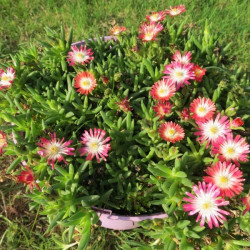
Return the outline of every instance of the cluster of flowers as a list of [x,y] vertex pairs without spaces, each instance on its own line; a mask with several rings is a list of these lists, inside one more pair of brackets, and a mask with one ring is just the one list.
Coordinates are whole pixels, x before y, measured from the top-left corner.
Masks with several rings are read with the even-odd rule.
[[[176,51],[173,56],[173,60],[170,64],[165,66],[163,73],[166,74],[161,81],[160,80],[153,85],[150,92],[152,98],[158,102],[153,108],[158,116],[162,119],[166,115],[171,113],[171,109],[173,105],[169,102],[170,98],[175,95],[176,91],[183,87],[191,84],[188,80],[195,80],[200,82],[205,74],[206,70],[192,63],[191,62],[191,52],[185,52],[182,56],[180,51]],[[159,132],[161,138],[167,141],[174,143],[183,139],[185,135],[183,128],[179,125],[172,122],[166,122],[160,125]]]
[[[203,182],[193,186],[194,195],[190,193],[185,193],[190,197],[183,200],[191,203],[183,205],[184,211],[189,212],[189,216],[198,213],[197,222],[201,219],[200,226],[204,226],[206,220],[210,229],[214,226],[217,227],[226,219],[223,215],[229,215],[230,213],[217,207],[227,205],[230,203],[223,198],[227,197],[230,199],[237,195],[239,195],[243,189],[243,174],[239,167],[239,161],[246,162],[247,160],[247,155],[250,151],[245,139],[238,135],[234,138],[232,130],[233,129],[243,125],[243,122],[239,117],[230,122],[229,118],[220,114],[221,113],[215,114],[216,108],[214,103],[210,99],[202,97],[193,100],[190,105],[190,109],[191,116],[195,121],[198,126],[196,128],[197,130],[194,134],[198,136],[197,140],[206,144],[207,149],[211,143],[211,155],[213,156],[218,155],[219,161],[205,170],[205,171],[208,176],[203,177]],[[250,196],[249,196],[242,200],[244,203],[249,202]],[[249,203],[245,212],[249,210]],[[231,164],[232,160],[235,164]]]
[[157,40],[157,36],[159,32],[163,30],[163,27],[161,23],[158,22],[165,20],[166,15],[170,15],[171,17],[176,16],[184,12],[185,12],[185,6],[181,4],[182,5],[176,6],[174,7],[170,6],[170,10],[166,9],[165,11],[154,12],[153,11],[151,15],[147,15],[146,18],[149,22],[150,23],[143,23],[140,28],[139,30],[139,34],[138,38],[145,42]]
[[[181,5],[173,7],[171,5],[169,11],[167,8],[165,11],[153,12],[149,15],[146,16],[147,21],[148,19],[149,24],[147,23],[143,23],[140,28],[140,33],[138,38],[145,42],[150,41],[156,40],[156,38],[158,34],[162,29],[163,31],[163,27],[160,23],[156,23],[162,21],[165,19],[166,15],[168,15],[171,17],[179,15],[184,12],[186,11],[185,7],[182,3]],[[112,35],[116,36],[120,34],[125,31],[126,31],[126,27],[116,25],[110,29],[110,35]]]
[[[189,109],[185,108],[181,114],[181,118],[186,121],[194,120],[197,125],[195,134],[199,143],[206,143],[206,149],[211,145],[211,156],[217,155],[220,161],[209,167],[205,171],[208,176],[204,177],[203,182],[193,186],[193,190],[196,195],[187,192],[188,198],[186,196],[183,200],[190,203],[183,205],[184,210],[191,215],[198,213],[197,221],[201,220],[200,226],[204,226],[207,221],[209,228],[217,227],[226,220],[225,216],[230,213],[218,207],[230,204],[225,199],[226,197],[231,198],[240,194],[243,189],[243,174],[239,167],[239,161],[243,162],[247,161],[247,155],[250,151],[245,139],[238,135],[234,138],[232,130],[243,125],[243,121],[239,118],[230,121],[228,117],[223,116],[219,113],[216,114],[216,107],[211,99],[203,97],[198,97],[191,102]],[[171,109],[173,106],[170,102],[170,98],[173,97],[178,90],[186,85],[190,85],[190,80],[201,82],[206,70],[197,65],[191,63],[191,52],[186,52],[182,55],[180,51],[176,51],[172,57],[173,61],[169,65],[165,65],[164,72],[165,76],[151,87],[150,94],[157,103],[153,108],[161,121],[166,115],[171,113]],[[111,147],[109,142],[111,137],[105,137],[106,132],[98,127],[84,132],[80,140],[84,147],[78,149],[80,156],[87,155],[86,160],[91,160],[95,157],[99,163],[101,158],[105,161]],[[43,138],[37,144],[39,147],[38,154],[43,157],[47,157],[47,163],[54,169],[56,160],[68,164],[62,155],[74,155],[75,148],[69,147],[72,142],[71,140],[64,142],[64,138],[58,139],[55,132],[50,135],[50,140]],[[154,12],[146,17],[150,23],[144,23],[140,28],[140,33],[138,38],[145,42],[155,40],[158,34],[163,28],[161,24],[156,22],[164,20],[166,13],[172,17],[185,11],[185,5],[180,5],[165,11]],[[183,139],[185,135],[184,130],[180,125],[171,121],[162,123],[159,128],[159,135],[165,141],[174,143]],[[91,93],[97,85],[95,77],[91,72],[85,71],[77,73],[75,80],[75,89],[82,94],[87,95]],[[67,58],[70,66],[78,64],[84,65],[94,59],[92,49],[88,49],[81,45],[81,47],[72,46]],[[27,171],[22,171],[18,177],[18,180],[28,185],[32,191],[35,186],[40,190],[33,173],[26,163],[23,164]],[[15,77],[15,71],[11,66],[5,72],[0,68],[0,90],[11,86]],[[117,103],[119,108],[125,112],[132,110],[127,97]],[[6,135],[0,130],[0,155],[1,155],[3,147],[7,147]],[[114,26],[111,31],[111,35],[117,35],[126,30],[125,27]],[[250,194],[246,197],[242,198],[243,203],[248,206],[243,213],[250,210]],[[102,79],[106,84],[108,79]]]

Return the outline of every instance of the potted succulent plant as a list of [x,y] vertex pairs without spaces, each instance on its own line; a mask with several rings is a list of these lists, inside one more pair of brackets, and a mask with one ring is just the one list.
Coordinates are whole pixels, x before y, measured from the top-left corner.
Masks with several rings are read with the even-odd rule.
[[[228,236],[233,234],[233,225],[239,224],[242,230],[247,230],[246,223],[247,215],[231,212],[243,210],[246,203],[249,211],[249,196],[240,200],[247,192],[243,186],[247,173],[245,169],[249,148],[245,136],[244,122],[247,118],[247,80],[240,72],[232,73],[227,69],[227,62],[224,56],[229,47],[220,47],[217,38],[210,33],[209,23],[199,34],[193,34],[186,22],[179,15],[185,11],[185,5],[180,5],[161,12],[153,12],[141,26],[139,32],[129,32],[123,27],[112,27],[111,37],[86,39],[72,45],[72,30],[66,42],[63,28],[60,35],[47,28],[46,33],[52,43],[40,42],[40,49],[33,46],[12,56],[13,62],[11,67],[6,66],[1,70],[0,95],[2,99],[0,117],[2,123],[0,135],[0,151],[17,157],[6,172],[16,174],[19,181],[25,183],[30,190],[31,209],[42,207],[42,214],[47,216],[50,224],[47,233],[58,224],[65,226],[69,244],[75,234],[82,234],[78,249],[87,248],[91,226],[101,220],[102,226],[120,230],[143,226],[154,241],[153,245],[164,245],[166,249],[187,249],[194,245],[206,247],[205,237],[216,236],[212,244],[219,246],[223,244],[246,245],[244,233],[232,241]],[[6,139],[11,132],[15,142]],[[196,223],[191,215],[198,214]]]

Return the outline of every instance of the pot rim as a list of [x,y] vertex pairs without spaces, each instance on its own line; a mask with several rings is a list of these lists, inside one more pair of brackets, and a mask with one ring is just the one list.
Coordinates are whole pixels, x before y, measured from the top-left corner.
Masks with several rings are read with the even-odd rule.
[[167,218],[168,216],[165,212],[155,213],[147,215],[140,215],[136,216],[126,215],[120,215],[112,212],[112,210],[100,208],[93,206],[92,209],[93,210],[98,213],[99,220],[102,224],[99,226],[106,228],[116,230],[128,230],[139,227],[138,222],[146,220],[160,219]]

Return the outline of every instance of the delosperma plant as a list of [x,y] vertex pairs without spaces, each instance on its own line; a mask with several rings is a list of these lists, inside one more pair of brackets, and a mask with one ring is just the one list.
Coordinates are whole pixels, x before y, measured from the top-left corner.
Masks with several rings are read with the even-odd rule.
[[[247,221],[249,217],[249,200],[247,178],[247,155],[250,151],[244,122],[247,128],[248,83],[246,76],[230,69],[225,55],[229,47],[219,44],[216,35],[212,35],[209,24],[197,35],[193,34],[184,17],[186,9],[183,4],[166,10],[148,14],[137,32],[116,25],[109,33],[116,36],[107,41],[102,38],[86,38],[84,44],[72,44],[72,30],[66,42],[63,28],[60,35],[47,28],[46,33],[51,42],[39,42],[39,47],[24,48],[12,57],[12,65],[2,65],[0,76],[1,112],[0,153],[15,156],[13,163],[8,167],[7,172],[17,176],[17,181],[26,184],[31,209],[42,207],[42,215],[47,215],[50,225],[48,231],[58,224],[64,226],[68,238],[63,240],[67,243],[78,239],[74,234],[82,234],[78,249],[84,249],[88,243],[91,225],[97,223],[98,217],[92,206],[111,209],[117,213],[128,215],[150,214],[156,212],[164,212],[168,215],[167,219],[140,222],[144,233],[150,237],[148,245],[166,249],[190,249],[196,245],[208,249],[222,249],[222,245],[246,246]],[[242,233],[234,233],[239,226]]]

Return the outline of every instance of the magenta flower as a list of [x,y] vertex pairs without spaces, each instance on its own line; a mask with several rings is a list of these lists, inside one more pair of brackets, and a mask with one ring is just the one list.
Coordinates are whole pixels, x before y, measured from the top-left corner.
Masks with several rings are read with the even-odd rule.
[[198,186],[194,185],[193,188],[195,195],[188,192],[185,193],[189,196],[188,198],[184,197],[183,200],[190,203],[185,205],[184,203],[183,208],[185,212],[190,212],[187,214],[191,215],[198,214],[196,221],[197,223],[201,218],[200,225],[202,228],[206,221],[211,230],[214,226],[219,228],[219,223],[223,224],[223,221],[227,221],[224,215],[229,215],[230,213],[226,211],[219,208],[221,206],[229,205],[229,201],[225,201],[224,199],[220,197],[220,190],[216,186],[211,183],[207,184],[204,182],[200,183],[199,181]]
[[170,82],[175,83],[176,83],[176,89],[177,91],[180,87],[184,87],[184,84],[188,85],[192,84],[188,81],[195,78],[194,72],[192,70],[193,64],[187,64],[185,65],[179,62],[173,62],[170,64],[165,66],[165,70],[162,72],[168,76],[166,76],[162,77],[169,79]]
[[181,4],[180,5],[172,7],[173,6],[170,6],[170,10],[166,9],[165,12],[166,10],[166,14],[167,14],[171,17],[179,15],[184,12],[186,11],[185,5]]
[[161,21],[165,19],[166,13],[164,11],[160,11],[158,12],[152,12],[151,15],[146,15],[146,17],[148,20],[149,21],[153,23],[156,22]]
[[87,156],[86,160],[92,160],[95,155],[97,159],[98,164],[100,161],[100,156],[105,162],[108,155],[108,152],[111,148],[109,143],[106,143],[110,141],[110,137],[107,137],[105,140],[104,137],[106,133],[104,130],[100,129],[94,128],[94,133],[92,129],[89,130],[89,132],[85,130],[82,137],[81,136],[82,141],[81,141],[84,146],[84,147],[78,150],[81,156],[87,154]]
[[142,39],[143,42],[154,41],[152,40],[157,40],[157,36],[160,31],[163,30],[163,26],[159,23],[153,23],[151,22],[150,24],[144,23],[141,26],[139,30],[139,34],[138,38],[141,39]]
[[70,148],[68,147],[72,142],[73,141],[69,141],[63,142],[64,138],[60,140],[59,138],[59,141],[56,137],[56,133],[54,132],[55,133],[51,134],[51,140],[45,139],[47,138],[42,138],[40,142],[36,144],[40,147],[40,149],[37,153],[43,157],[47,157],[48,158],[47,161],[50,166],[51,164],[52,169],[54,169],[55,161],[58,160],[59,162],[64,161],[65,165],[69,163],[64,159],[63,155],[74,155],[74,153],[70,151],[72,151],[76,150],[74,148]]
[[190,112],[192,113],[192,117],[194,120],[202,122],[203,121],[208,120],[212,118],[216,109],[215,105],[212,100],[208,99],[210,98],[201,97],[194,99],[190,105]]
[[80,46],[80,49],[77,48],[77,46],[73,46],[75,45],[71,46],[72,51],[69,52],[67,57],[67,61],[68,61],[70,66],[72,66],[76,64],[80,64],[84,65],[94,59],[92,49],[86,49],[86,44],[83,48],[83,45]]
[[209,167],[204,171],[209,175],[204,177],[204,181],[207,183],[213,183],[216,187],[220,189],[221,195],[223,198],[226,197],[232,198],[236,195],[238,195],[242,192],[243,188],[243,183],[246,179],[242,179],[243,175],[242,171],[240,171],[238,167],[237,167],[233,164],[225,162],[218,162],[216,163],[210,167]]
[[219,117],[221,116],[219,112],[214,120],[213,118],[203,122],[197,121],[196,122],[198,125],[198,131],[194,133],[195,135],[199,136],[201,136],[196,139],[202,143],[207,142],[207,148],[212,141],[212,143],[214,142],[220,138],[220,137],[225,138],[227,134],[231,132],[230,128],[229,127],[229,121],[227,116],[225,116]]
[[172,57],[175,62],[178,62],[185,65],[189,64],[191,62],[192,54],[191,52],[184,52],[184,53],[182,56],[179,50],[177,50],[173,55],[173,57]]
[[221,137],[212,144],[212,146],[211,151],[213,155],[219,154],[218,157],[221,161],[225,161],[229,162],[233,161],[237,166],[239,166],[239,162],[237,161],[247,162],[248,160],[248,155],[246,154],[250,153],[249,146],[249,145],[246,141],[246,139],[241,137],[240,135],[236,135],[234,139],[232,133],[229,133],[225,138],[221,138]]

